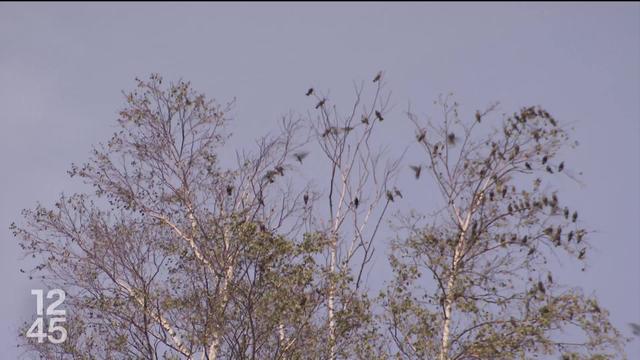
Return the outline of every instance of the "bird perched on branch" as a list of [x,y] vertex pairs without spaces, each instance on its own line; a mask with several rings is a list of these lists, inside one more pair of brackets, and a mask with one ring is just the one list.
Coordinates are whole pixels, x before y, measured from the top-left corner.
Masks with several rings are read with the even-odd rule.
[[383,121],[384,119],[380,111],[375,111],[376,118],[380,121]]
[[373,80],[373,83],[377,83],[376,82],[380,81],[380,80],[382,76],[382,71],[379,71],[376,75]]
[[417,141],[419,142],[423,142],[425,140],[426,136],[426,132],[425,130],[421,130],[416,136]]
[[309,88],[305,95],[308,96],[312,95],[314,91],[314,89],[313,88]]
[[315,107],[315,109],[317,109],[324,106],[324,105],[326,101],[326,99],[322,99],[320,102],[319,101]]

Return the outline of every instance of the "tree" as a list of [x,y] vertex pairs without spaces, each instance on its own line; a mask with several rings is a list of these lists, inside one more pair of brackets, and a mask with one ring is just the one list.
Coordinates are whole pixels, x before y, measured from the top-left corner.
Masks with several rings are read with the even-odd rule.
[[548,265],[552,258],[585,261],[589,252],[588,233],[579,220],[578,212],[564,205],[558,192],[547,189],[554,177],[568,175],[565,164],[560,158],[560,152],[571,145],[567,130],[543,108],[527,107],[502,120],[497,128],[488,128],[495,105],[482,112],[477,112],[474,119],[466,121],[459,118],[457,102],[452,104],[447,97],[438,101],[443,110],[443,121],[422,123],[411,111],[409,117],[416,127],[418,142],[425,155],[426,164],[413,165],[414,174],[419,177],[424,167],[433,178],[442,196],[444,207],[424,226],[420,215],[404,215],[399,227],[407,235],[395,241],[390,259],[396,277],[382,296],[386,311],[384,318],[400,358],[445,359],[521,359],[544,355],[561,354],[563,359],[596,359],[613,358],[622,353],[622,337],[609,321],[607,312],[579,289],[560,285]]
[[[221,106],[193,90],[187,82],[165,85],[160,75],[152,75],[149,80],[137,80],[137,90],[126,94],[127,104],[118,117],[119,129],[106,145],[97,146],[91,159],[83,166],[73,165],[69,173],[91,186],[95,193],[63,195],[52,210],[43,206],[24,212],[25,226],[11,225],[25,252],[41,261],[30,273],[39,273],[50,286],[63,288],[67,293],[69,338],[62,346],[26,341],[26,347],[47,359],[122,358],[252,359],[331,358],[365,355],[374,347],[369,341],[372,331],[369,302],[360,287],[362,270],[370,258],[376,233],[387,206],[379,212],[377,207],[393,168],[379,169],[383,157],[368,144],[375,124],[354,126],[360,100],[361,88],[351,116],[331,118],[327,100],[318,98],[319,119],[295,120],[285,116],[279,134],[258,139],[256,152],[238,152],[236,164],[225,169],[218,158],[228,136],[225,129],[231,104]],[[308,153],[309,132],[315,138],[330,164],[329,190],[317,189],[296,177]],[[327,220],[317,211],[326,199],[331,217]],[[372,107],[367,116],[371,116],[382,87],[378,87]],[[365,225],[376,215],[375,231]],[[359,252],[361,264],[354,264]]]

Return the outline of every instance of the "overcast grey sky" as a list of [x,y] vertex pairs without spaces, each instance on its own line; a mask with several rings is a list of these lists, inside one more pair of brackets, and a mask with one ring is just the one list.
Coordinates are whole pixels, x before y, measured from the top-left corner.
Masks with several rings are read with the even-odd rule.
[[[390,117],[397,125],[388,127],[388,143],[401,142],[414,135],[403,113],[409,101],[419,114],[434,113],[432,102],[439,93],[453,91],[468,114],[498,99],[504,112],[512,112],[525,105],[542,105],[561,121],[573,123],[580,148],[566,156],[566,163],[584,174],[584,188],[558,183],[565,192],[564,199],[581,210],[581,219],[597,232],[592,238],[597,250],[592,254],[586,274],[567,266],[560,278],[565,282],[584,286],[587,293],[596,293],[624,333],[629,334],[628,321],[640,322],[640,11],[639,3],[621,4],[336,4],[66,4],[1,4],[0,9],[0,235],[0,358],[16,359],[16,327],[31,316],[35,304],[29,290],[37,285],[17,270],[24,265],[16,241],[7,230],[11,221],[19,220],[20,209],[40,203],[51,204],[61,192],[78,191],[78,184],[65,176],[70,164],[85,161],[92,144],[106,140],[114,129],[116,114],[124,103],[120,90],[133,88],[133,77],[158,72],[170,80],[190,79],[196,88],[221,101],[236,99],[233,145],[237,147],[274,128],[281,114],[306,112],[310,105],[302,93],[311,85],[330,93],[334,103],[349,105],[353,81],[369,80],[380,69],[384,69],[395,107]],[[424,188],[407,180],[406,185],[416,196],[403,207],[419,207]],[[630,359],[640,359],[640,340],[636,340],[627,348]],[[417,154],[408,154],[408,161],[416,160]]]

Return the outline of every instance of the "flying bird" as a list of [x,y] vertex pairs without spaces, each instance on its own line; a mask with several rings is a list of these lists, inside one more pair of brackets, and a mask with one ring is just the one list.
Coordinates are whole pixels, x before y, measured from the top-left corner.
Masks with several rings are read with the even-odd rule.
[[293,154],[293,155],[298,162],[302,163],[304,159],[308,156],[309,152],[304,151],[302,152],[298,152]]
[[374,83],[378,82],[381,78],[382,74],[382,71],[381,71],[377,73],[373,80],[373,84]]
[[323,106],[324,106],[324,105],[326,101],[326,99],[322,99],[320,102],[319,101],[315,107],[315,109],[317,109]]
[[384,119],[382,115],[379,111],[376,110],[375,113],[376,117],[379,121],[383,121]]
[[420,165],[410,165],[410,167],[414,172],[416,180],[417,178],[418,180],[421,174],[422,168],[422,166]]
[[313,88],[309,88],[305,95],[308,96],[312,95],[314,91],[314,89]]

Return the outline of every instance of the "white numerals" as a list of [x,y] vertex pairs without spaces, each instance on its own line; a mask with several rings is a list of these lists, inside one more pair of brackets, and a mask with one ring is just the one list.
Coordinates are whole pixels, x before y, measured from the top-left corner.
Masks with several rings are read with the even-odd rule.
[[[26,337],[31,338],[37,338],[38,343],[42,343],[45,339],[54,344],[59,344],[65,341],[67,337],[67,331],[61,323],[65,322],[66,310],[57,308],[65,301],[65,292],[60,289],[53,289],[48,292],[46,298],[49,299],[57,298],[46,308],[46,314],[43,314],[44,306],[43,289],[32,289],[31,294],[36,296],[36,314],[38,316],[26,333]],[[45,332],[45,319],[43,315],[47,315],[48,325],[47,332]]]

